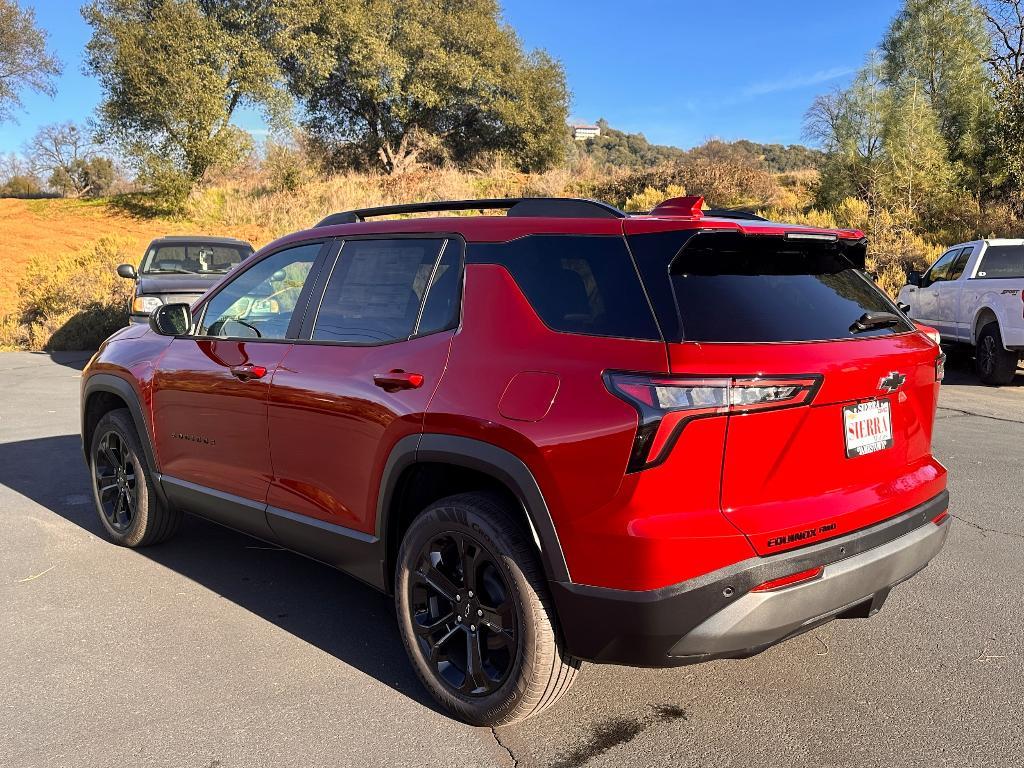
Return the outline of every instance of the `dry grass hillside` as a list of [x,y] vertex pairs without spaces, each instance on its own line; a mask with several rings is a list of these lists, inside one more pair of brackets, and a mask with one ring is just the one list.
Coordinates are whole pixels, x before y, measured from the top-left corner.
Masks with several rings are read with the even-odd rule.
[[481,170],[424,169],[394,176],[352,173],[325,178],[313,174],[305,165],[291,166],[284,174],[265,168],[236,171],[221,179],[212,179],[192,193],[180,215],[166,218],[145,208],[151,201],[144,197],[91,200],[48,199],[34,200],[0,199],[0,349],[90,349],[127,321],[130,283],[114,276],[118,262],[138,263],[146,245],[154,237],[175,234],[223,235],[244,238],[258,248],[286,233],[310,227],[332,211],[413,201],[530,196],[596,197],[628,210],[648,210],[666,197],[695,192],[704,193],[709,206],[757,208],[778,219],[827,226],[852,226],[869,231],[869,268],[888,292],[899,288],[906,267],[927,264],[937,247],[896,222],[868,216],[867,206],[855,200],[846,201],[832,212],[811,210],[815,172],[777,174],[742,166],[700,161],[685,166],[671,165],[610,174],[597,173],[592,167],[561,168],[542,174],[524,174],[497,164]]
[[206,234],[221,234],[252,239],[267,236],[261,227],[216,225],[210,232],[200,229],[191,221],[144,218],[132,215],[104,200],[42,199],[38,200],[0,199],[0,275],[0,316],[17,303],[19,283],[33,257],[57,261],[67,255],[89,247],[102,237],[112,237],[124,242],[127,249],[136,254],[132,261],[137,263],[149,241],[158,236],[202,232]]

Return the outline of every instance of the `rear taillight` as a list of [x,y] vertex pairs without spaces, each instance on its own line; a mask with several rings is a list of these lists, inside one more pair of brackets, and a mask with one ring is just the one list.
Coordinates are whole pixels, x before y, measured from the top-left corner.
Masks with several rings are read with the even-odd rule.
[[823,571],[823,567],[816,567],[810,569],[765,582],[753,588],[751,592],[763,592],[772,591],[785,588],[816,579],[822,575]]
[[663,460],[685,426],[695,419],[728,414],[739,414],[799,406],[810,403],[821,384],[821,377],[813,375],[768,377],[754,376],[728,377],[683,377],[650,375],[630,373],[607,373],[604,380],[610,392],[633,406],[638,412],[638,428],[627,471],[634,472],[654,466]]

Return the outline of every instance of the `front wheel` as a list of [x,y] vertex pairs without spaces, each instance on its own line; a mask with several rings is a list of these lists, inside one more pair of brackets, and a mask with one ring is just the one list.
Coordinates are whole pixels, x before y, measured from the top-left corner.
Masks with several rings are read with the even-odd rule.
[[395,601],[400,632],[415,670],[435,699],[467,723],[484,726],[499,726],[522,720],[552,705],[571,686],[581,663],[564,652],[539,559],[529,537],[499,498],[486,494],[468,493],[445,498],[431,505],[414,520],[402,541],[396,569]]
[[985,326],[979,334],[975,354],[977,372],[982,382],[989,385],[999,386],[1011,383],[1016,373],[1018,358],[1016,353],[1006,349],[1003,344],[998,324],[993,322]]
[[100,420],[93,433],[89,457],[94,501],[101,523],[111,539],[118,544],[132,548],[161,542],[174,535],[180,526],[182,512],[163,506],[157,496],[153,478],[145,461],[141,444],[129,412],[125,408],[106,413]]

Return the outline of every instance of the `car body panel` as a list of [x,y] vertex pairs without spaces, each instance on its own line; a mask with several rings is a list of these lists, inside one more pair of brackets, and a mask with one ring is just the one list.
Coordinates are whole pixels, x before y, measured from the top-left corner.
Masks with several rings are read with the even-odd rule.
[[[448,464],[491,475],[520,501],[560,607],[585,594],[586,612],[614,603],[655,608],[666,594],[703,595],[688,622],[696,626],[762,577],[775,578],[808,557],[830,563],[843,559],[845,546],[881,546],[890,528],[924,525],[945,508],[945,471],[930,454],[936,395],[937,346],[920,331],[830,342],[743,344],[628,339],[556,331],[544,323],[510,270],[499,263],[464,264],[461,314],[458,328],[378,345],[311,342],[303,319],[324,294],[304,289],[286,340],[164,338],[142,325],[110,338],[83,373],[83,395],[100,373],[129,382],[147,422],[158,478],[182,508],[218,519],[257,535],[341,568],[381,589],[388,589],[397,543],[389,526],[403,512],[397,482],[417,462]],[[792,232],[838,238],[845,248],[863,246],[862,232],[710,217],[651,216],[588,218],[460,216],[361,222],[320,227],[280,238],[248,259],[247,267],[289,245],[323,240],[319,266],[341,238],[380,236],[458,236],[471,243],[501,243],[545,233],[620,237],[682,230],[737,232],[755,237],[779,237]],[[669,376],[813,375],[821,379],[811,403],[793,408],[744,414],[718,413],[689,422],[670,439],[658,437],[662,460],[639,470],[629,468],[640,426],[637,409],[608,389],[609,371]],[[842,451],[843,405],[883,398],[891,403],[893,447],[849,460]],[[669,664],[663,650],[636,655],[617,648],[590,649],[585,627],[575,626],[571,648],[598,660]],[[374,385],[374,374],[398,371],[423,374],[422,386],[392,392]],[[615,641],[670,648],[680,639],[659,635],[657,644],[615,625]],[[266,368],[264,377],[242,381],[230,369],[245,363]],[[907,377],[899,388],[880,393],[880,380],[895,371]],[[653,625],[668,620],[645,609],[636,614]],[[871,600],[880,604],[889,588],[885,580]],[[88,437],[90,400],[86,399],[82,433]],[[813,541],[791,535],[814,528]],[[316,265],[307,280],[322,280]],[[192,308],[201,314],[206,297]]]

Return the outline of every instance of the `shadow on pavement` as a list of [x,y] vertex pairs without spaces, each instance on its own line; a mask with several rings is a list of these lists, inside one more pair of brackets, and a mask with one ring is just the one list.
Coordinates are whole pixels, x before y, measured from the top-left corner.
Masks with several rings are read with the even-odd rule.
[[60,365],[81,371],[92,357],[95,351],[53,351],[51,352],[37,352],[29,353],[35,356],[40,356],[47,357],[54,362]]
[[[954,358],[947,359],[944,384],[952,384],[977,387],[996,390],[1001,387],[992,387],[981,382],[975,370],[973,358],[967,357]],[[1018,367],[1016,375],[1012,382],[1001,388],[1024,388],[1024,369]]]
[[[409,664],[395,624],[391,599],[331,568],[206,521],[187,515],[181,531],[171,542],[134,551],[173,570],[432,709],[440,711],[420,683]],[[102,539],[107,539],[91,502],[91,489],[77,434],[57,436],[0,444],[0,483]],[[60,480],[54,480],[59,467]]]

